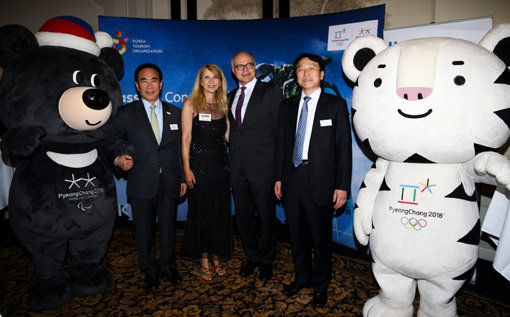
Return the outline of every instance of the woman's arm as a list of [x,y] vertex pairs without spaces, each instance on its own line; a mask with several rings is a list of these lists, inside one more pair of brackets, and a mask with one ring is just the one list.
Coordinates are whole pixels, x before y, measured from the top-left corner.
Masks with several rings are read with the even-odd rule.
[[193,117],[194,111],[190,101],[187,98],[184,102],[181,114],[182,139],[181,146],[182,158],[183,164],[183,168],[186,182],[189,188],[193,188],[193,187],[196,182],[194,175],[190,168],[189,158],[191,138]]

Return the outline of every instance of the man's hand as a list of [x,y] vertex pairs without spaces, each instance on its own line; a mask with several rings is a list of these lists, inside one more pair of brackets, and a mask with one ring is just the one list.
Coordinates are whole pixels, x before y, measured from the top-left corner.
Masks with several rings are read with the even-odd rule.
[[181,183],[180,190],[180,197],[184,196],[186,192],[187,188],[187,187],[186,183]]
[[131,169],[133,166],[133,160],[131,156],[126,154],[126,155],[117,156],[114,161],[114,164],[120,167],[123,171],[127,171]]
[[276,197],[277,197],[280,201],[282,196],[281,189],[281,181],[276,181],[274,187],[274,192]]
[[346,205],[345,204],[347,200],[347,192],[343,190],[340,190],[336,189],[335,188],[333,197],[334,207],[335,210],[338,209],[344,205]]

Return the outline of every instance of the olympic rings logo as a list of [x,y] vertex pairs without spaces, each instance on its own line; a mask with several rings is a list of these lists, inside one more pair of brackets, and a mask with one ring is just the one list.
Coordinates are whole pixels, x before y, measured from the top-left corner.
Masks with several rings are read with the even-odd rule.
[[427,221],[424,219],[409,218],[404,216],[404,217],[401,218],[401,222],[404,227],[409,230],[415,229],[413,230],[419,231],[427,226]]

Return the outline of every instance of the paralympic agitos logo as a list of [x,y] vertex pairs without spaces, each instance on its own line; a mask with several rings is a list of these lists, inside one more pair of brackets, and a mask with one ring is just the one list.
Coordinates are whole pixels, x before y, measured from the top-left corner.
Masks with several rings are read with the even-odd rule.
[[69,177],[64,179],[66,189],[57,194],[57,199],[76,204],[76,208],[89,215],[93,213],[93,209],[94,202],[100,195],[104,195],[104,188],[96,186],[97,178],[89,173],[86,173],[86,177],[81,177],[72,173]]

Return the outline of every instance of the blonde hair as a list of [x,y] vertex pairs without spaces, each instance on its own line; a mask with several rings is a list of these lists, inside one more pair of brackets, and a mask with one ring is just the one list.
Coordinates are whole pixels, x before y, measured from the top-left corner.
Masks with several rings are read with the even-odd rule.
[[206,69],[212,72],[214,75],[220,79],[220,84],[219,88],[215,91],[215,99],[219,110],[227,116],[228,116],[227,85],[225,77],[221,69],[217,65],[213,64],[207,64],[202,66],[197,75],[194,84],[191,94],[189,99],[195,111],[200,112],[204,111],[206,107],[206,100],[203,88],[200,84],[202,76]]

